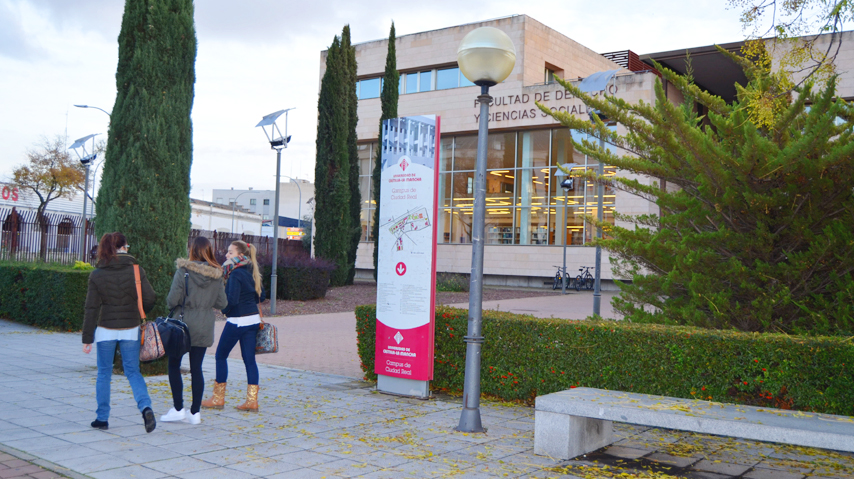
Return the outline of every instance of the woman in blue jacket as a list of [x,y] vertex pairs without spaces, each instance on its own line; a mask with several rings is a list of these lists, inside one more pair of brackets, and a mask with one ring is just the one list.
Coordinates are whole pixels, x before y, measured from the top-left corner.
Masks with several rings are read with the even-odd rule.
[[247,376],[247,397],[245,403],[237,407],[238,410],[258,412],[259,371],[255,360],[256,337],[261,320],[258,305],[265,297],[261,282],[260,270],[256,258],[256,248],[242,241],[233,241],[229,247],[223,267],[223,274],[226,279],[226,293],[228,304],[222,311],[227,320],[219,340],[215,354],[216,376],[212,398],[202,402],[202,407],[220,409],[224,408],[226,386],[228,371],[227,359],[234,346],[239,342]]

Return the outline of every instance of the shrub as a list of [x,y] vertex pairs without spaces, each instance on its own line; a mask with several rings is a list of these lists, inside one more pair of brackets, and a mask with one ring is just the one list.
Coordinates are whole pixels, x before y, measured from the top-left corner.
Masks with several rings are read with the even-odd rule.
[[436,278],[436,291],[441,292],[469,292],[469,275],[464,274],[446,273],[437,273]]
[[85,301],[87,291],[89,271],[81,271],[65,265],[34,263],[1,263],[0,271],[0,317],[41,328],[62,331],[78,331],[82,329]]
[[[780,334],[709,330],[688,327],[595,320],[579,321],[545,319],[494,311],[484,311],[481,389],[485,395],[531,403],[536,396],[581,386],[613,390],[847,415],[854,415],[850,393],[854,387],[854,346],[837,337],[799,337]],[[439,307],[436,312],[435,357],[433,388],[456,393],[463,390],[467,310]],[[374,356],[376,308],[372,305],[356,308],[358,351],[366,378],[374,380]]]
[[[277,279],[277,297],[280,299],[301,301],[324,298],[329,285],[330,275],[335,266],[332,262],[319,258],[311,258],[307,256],[289,256],[278,258]],[[258,260],[262,270],[262,279],[265,290],[270,291],[271,262],[272,258],[268,256],[259,256]]]

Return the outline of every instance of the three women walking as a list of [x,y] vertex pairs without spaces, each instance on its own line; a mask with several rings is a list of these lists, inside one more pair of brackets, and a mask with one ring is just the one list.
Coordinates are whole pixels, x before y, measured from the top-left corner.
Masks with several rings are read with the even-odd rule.
[[93,342],[96,346],[97,361],[96,398],[97,403],[96,418],[90,425],[94,428],[105,430],[109,428],[111,378],[115,353],[117,346],[121,354],[123,369],[142,417],[146,432],[155,430],[156,423],[146,385],[139,368],[141,308],[148,313],[155,305],[156,295],[148,281],[144,270],[128,252],[129,246],[126,237],[118,232],[104,234],[98,246],[97,267],[89,276],[82,336],[83,353],[90,354]]
[[[176,260],[176,271],[166,300],[171,312],[183,305],[183,319],[189,330],[191,344],[189,355],[192,389],[192,402],[188,411],[183,403],[183,382],[180,370],[183,356],[170,356],[168,360],[169,381],[172,393],[173,407],[159,419],[165,422],[183,421],[194,425],[201,422],[200,407],[223,409],[228,372],[227,356],[239,341],[247,377],[247,398],[237,409],[247,411],[258,411],[259,372],[255,359],[256,336],[261,322],[258,304],[265,299],[255,248],[242,241],[235,241],[229,246],[225,264],[218,265],[208,238],[197,237],[189,248],[189,258]],[[142,416],[146,432],[154,431],[156,423],[146,385],[139,368],[140,326],[143,316],[155,306],[156,297],[144,271],[128,252],[127,238],[120,233],[108,233],[103,236],[98,247],[98,267],[90,274],[83,330],[83,351],[88,354],[94,342],[97,346],[96,419],[91,425],[95,428],[107,430],[110,410],[110,387],[115,349],[119,348],[125,373]],[[216,350],[216,377],[212,399],[202,401],[204,386],[202,366],[206,349],[213,345],[215,317],[213,308],[221,309],[227,319]]]
[[215,356],[216,364],[216,378],[212,397],[202,402],[202,407],[220,409],[224,408],[228,369],[227,357],[239,341],[247,378],[247,386],[246,401],[236,409],[247,411],[258,411],[259,372],[255,359],[256,338],[261,320],[258,304],[265,300],[265,293],[262,287],[260,271],[257,261],[255,247],[242,241],[233,241],[228,249],[227,259],[223,267],[223,273],[227,279],[225,290],[228,304],[222,311],[227,320],[220,337]]

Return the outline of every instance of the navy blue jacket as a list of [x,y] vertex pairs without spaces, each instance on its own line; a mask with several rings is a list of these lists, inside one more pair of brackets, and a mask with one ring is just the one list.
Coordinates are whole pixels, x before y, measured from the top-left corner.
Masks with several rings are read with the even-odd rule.
[[250,264],[233,269],[228,278],[225,288],[228,304],[221,312],[227,317],[240,317],[254,315],[259,313],[258,303],[265,301],[265,292],[263,288],[260,296],[256,293],[254,280],[252,275],[254,269]]

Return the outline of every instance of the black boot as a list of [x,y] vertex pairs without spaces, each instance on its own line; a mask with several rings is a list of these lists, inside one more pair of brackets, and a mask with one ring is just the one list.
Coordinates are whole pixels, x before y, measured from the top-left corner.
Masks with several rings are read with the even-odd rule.
[[145,429],[147,433],[151,432],[155,429],[156,425],[154,414],[151,408],[145,408],[142,413],[142,416],[144,420]]
[[108,421],[101,421],[97,419],[91,423],[91,427],[102,430],[107,430],[108,428]]

